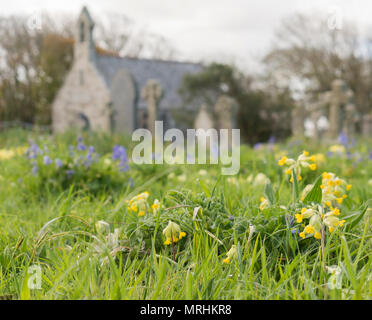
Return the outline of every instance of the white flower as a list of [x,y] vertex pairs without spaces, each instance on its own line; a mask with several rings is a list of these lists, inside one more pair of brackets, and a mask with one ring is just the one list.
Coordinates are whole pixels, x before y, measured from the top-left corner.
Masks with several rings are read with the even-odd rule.
[[199,171],[199,175],[203,176],[206,175],[207,175],[207,171],[203,169]]
[[266,184],[271,181],[269,179],[265,174],[262,173],[258,173],[255,178],[253,182],[253,186],[255,187],[267,185]]
[[328,284],[329,289],[333,290],[334,289],[341,289],[342,287],[342,271],[340,267],[338,266],[327,266],[326,268],[328,273],[332,274],[331,275],[329,279],[327,284]]

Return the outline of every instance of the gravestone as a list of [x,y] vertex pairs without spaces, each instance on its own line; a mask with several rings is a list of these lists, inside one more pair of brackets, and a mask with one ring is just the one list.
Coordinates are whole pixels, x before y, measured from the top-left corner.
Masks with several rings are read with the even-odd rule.
[[354,105],[355,104],[350,103],[346,106],[345,111],[345,116],[343,129],[342,131],[349,136],[350,136],[354,135],[355,131],[356,123],[358,120],[357,114],[356,113],[356,109]]
[[292,111],[292,126],[291,124],[292,130],[292,134],[295,136],[303,136],[304,134],[304,127],[305,115],[305,111],[303,107],[300,105],[298,103]]
[[155,80],[148,80],[146,85],[142,90],[142,97],[147,103],[148,112],[147,115],[147,123],[148,121],[147,127],[151,132],[154,137],[155,135],[155,122],[157,119],[157,107],[163,93],[163,91],[159,83]]
[[368,137],[366,138],[371,138],[372,136],[372,115],[370,114],[366,114],[363,116],[362,123],[362,130],[363,136]]
[[210,114],[207,110],[207,105],[205,104],[203,104],[200,109],[195,119],[194,126],[195,129],[202,129],[207,130],[213,128],[214,128],[214,122]]
[[325,93],[322,97],[322,103],[329,104],[329,120],[330,124],[329,135],[332,138],[336,138],[340,133],[344,127],[345,117],[346,110],[345,109],[347,105],[352,104],[353,93],[347,86],[345,80],[337,79],[332,82],[332,87],[331,91]]
[[237,125],[236,121],[238,109],[238,104],[235,99],[225,95],[219,97],[216,103],[215,108],[215,113],[217,117],[217,127],[220,129],[229,129],[229,130],[238,128],[237,127]]

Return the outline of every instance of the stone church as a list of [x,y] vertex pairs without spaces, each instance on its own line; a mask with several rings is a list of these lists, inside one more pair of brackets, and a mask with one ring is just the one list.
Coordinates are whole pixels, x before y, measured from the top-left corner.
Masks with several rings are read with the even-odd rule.
[[54,132],[60,132],[70,128],[88,129],[97,131],[130,133],[137,128],[150,128],[152,122],[156,120],[163,120],[166,128],[174,126],[171,110],[182,106],[182,101],[178,93],[178,89],[184,75],[201,71],[203,67],[199,64],[160,60],[129,58],[105,54],[97,50],[93,39],[94,22],[85,6],[78,19],[74,44],[74,59],[72,67],[67,76],[52,105],[52,123]]

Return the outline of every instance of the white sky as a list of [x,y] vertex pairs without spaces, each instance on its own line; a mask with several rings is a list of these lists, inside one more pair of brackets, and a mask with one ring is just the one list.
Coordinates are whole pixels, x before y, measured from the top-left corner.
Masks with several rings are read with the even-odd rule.
[[188,60],[218,60],[235,62],[247,71],[254,71],[257,67],[257,61],[267,50],[272,42],[272,36],[281,19],[294,12],[323,12],[328,15],[335,6],[339,8],[346,19],[352,19],[358,22],[360,26],[372,26],[372,0],[314,0],[310,1],[304,0],[164,0],[32,0],[0,0],[0,14],[26,13],[30,15],[44,10],[50,13],[62,13],[77,16],[83,5],[87,5],[93,16],[98,16],[103,13],[112,12],[125,14],[134,21],[139,27],[163,36]]

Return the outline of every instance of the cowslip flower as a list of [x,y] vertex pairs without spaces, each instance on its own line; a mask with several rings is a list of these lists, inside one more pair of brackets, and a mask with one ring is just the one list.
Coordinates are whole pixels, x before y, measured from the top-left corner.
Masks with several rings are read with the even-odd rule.
[[232,245],[232,246],[228,252],[226,254],[227,257],[223,260],[224,263],[229,264],[230,264],[233,259],[236,258],[237,254],[237,252],[236,245]]
[[334,203],[342,204],[344,199],[347,198],[347,191],[351,190],[352,186],[351,184],[347,184],[345,180],[338,178],[334,173],[324,172],[322,174],[322,183],[320,187],[322,190],[322,200],[329,208]]
[[186,233],[182,231],[179,225],[171,221],[170,220],[167,226],[163,231],[164,236],[165,234],[166,239],[164,243],[165,245],[169,245],[173,243],[175,243],[182,239],[182,238],[186,236]]
[[130,200],[126,201],[128,205],[128,211],[130,212],[134,212],[138,214],[138,216],[144,216],[149,210],[149,206],[147,202],[148,196],[149,196],[149,192],[144,192],[134,197]]
[[342,227],[347,220],[341,220],[337,217],[340,215],[340,209],[336,208],[324,208],[320,205],[315,205],[311,207],[306,207],[302,208],[300,212],[295,214],[295,216],[297,223],[303,223],[305,219],[309,219],[308,224],[304,227],[303,231],[299,233],[299,236],[304,239],[308,235],[315,236],[313,237],[317,239],[321,239],[322,229],[322,225],[326,226],[331,234],[338,226]]
[[260,204],[259,208],[261,212],[262,211],[267,208],[268,208],[270,204],[269,200],[264,197],[261,197],[260,200]]
[[154,216],[156,214],[157,214],[160,208],[160,203],[158,199],[155,199],[155,200],[151,207],[153,211]]
[[309,152],[305,151],[295,160],[284,156],[278,161],[278,165],[287,167],[285,171],[285,173],[292,176],[290,180],[293,184],[293,177],[292,172],[294,171],[297,177],[298,181],[302,180],[301,172],[301,168],[308,168],[313,171],[317,169],[316,161],[316,157],[315,156],[311,156],[310,157]]

